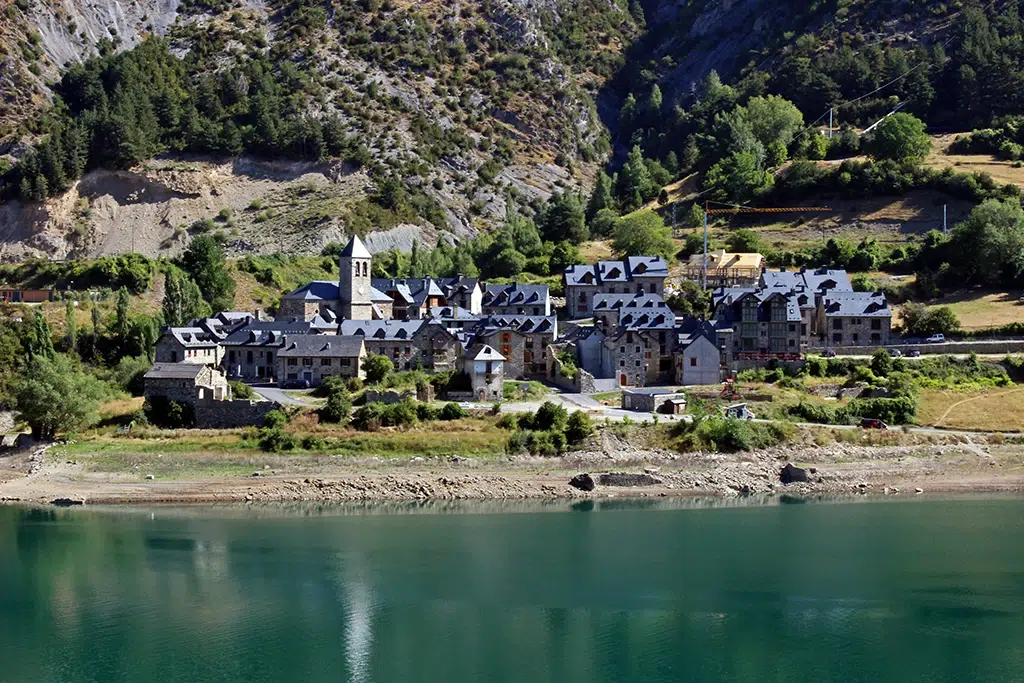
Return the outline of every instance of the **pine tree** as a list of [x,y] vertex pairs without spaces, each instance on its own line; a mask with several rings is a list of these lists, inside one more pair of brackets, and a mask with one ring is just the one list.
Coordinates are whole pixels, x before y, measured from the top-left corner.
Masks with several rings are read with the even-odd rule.
[[634,146],[630,152],[618,178],[618,195],[623,206],[628,212],[638,209],[643,203],[653,198],[656,190],[639,146]]
[[41,310],[37,310],[34,317],[34,331],[32,343],[30,347],[30,356],[40,356],[52,359],[55,354],[52,338],[48,323],[43,315]]
[[191,320],[209,317],[212,312],[211,306],[204,300],[199,287],[192,279],[182,275],[180,280],[181,292],[182,318],[182,324],[187,325]]
[[90,356],[93,360],[98,359],[99,344],[102,333],[101,318],[99,308],[94,304],[91,310],[91,316],[92,330]]
[[127,289],[122,286],[117,293],[114,324],[112,330],[119,343],[123,345],[127,342],[131,331],[130,304],[130,297]]
[[586,215],[588,220],[592,219],[601,209],[614,209],[614,199],[612,193],[612,179],[603,171],[599,171],[594,188],[588,203]]
[[66,300],[65,315],[65,323],[66,327],[65,332],[65,341],[68,352],[73,354],[76,350],[77,344],[78,330],[76,316],[76,308],[72,299]]
[[185,322],[181,276],[176,270],[170,270],[165,276],[165,287],[162,308],[163,319],[165,324],[172,327],[184,326]]

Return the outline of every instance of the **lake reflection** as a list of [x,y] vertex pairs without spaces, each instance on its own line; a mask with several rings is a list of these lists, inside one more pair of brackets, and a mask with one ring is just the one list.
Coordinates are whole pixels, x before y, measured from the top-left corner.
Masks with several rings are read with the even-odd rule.
[[823,503],[623,500],[403,505],[126,510],[34,510],[0,507],[0,683],[28,681],[403,681],[616,681],[1009,681],[1024,678],[1024,501],[1011,497],[941,500],[835,500]]

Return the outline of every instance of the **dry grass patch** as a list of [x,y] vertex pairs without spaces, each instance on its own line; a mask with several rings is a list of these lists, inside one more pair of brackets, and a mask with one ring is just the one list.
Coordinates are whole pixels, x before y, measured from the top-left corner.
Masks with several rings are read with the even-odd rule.
[[1024,431],[1024,387],[1016,387],[1008,389],[993,389],[970,392],[959,392],[927,389],[921,391],[917,420],[922,425],[964,430],[997,431]]
[[981,172],[988,173],[997,181],[1003,184],[1014,184],[1024,187],[1024,167],[1015,167],[1013,162],[1000,160],[991,155],[966,155],[950,154],[946,151],[959,135],[955,134],[932,136],[933,144],[933,149],[926,161],[926,165],[937,168],[953,167],[959,172]]
[[976,330],[1000,326],[1024,320],[1024,306],[1020,302],[1021,292],[991,292],[987,293],[969,290],[954,293],[928,303],[932,306],[948,306],[956,314],[965,330]]

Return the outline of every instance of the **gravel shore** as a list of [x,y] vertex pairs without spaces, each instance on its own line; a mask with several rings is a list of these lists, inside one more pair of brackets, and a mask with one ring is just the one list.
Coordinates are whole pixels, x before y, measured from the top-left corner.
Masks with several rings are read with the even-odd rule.
[[[979,446],[975,444],[879,447],[838,444],[815,448],[779,448],[739,454],[697,453],[682,454],[666,451],[634,450],[625,444],[604,444],[612,448],[572,454],[562,458],[522,457],[485,461],[454,457],[430,459],[342,458],[308,467],[300,456],[280,461],[288,464],[231,477],[150,478],[140,473],[93,472],[83,464],[35,454],[0,459],[0,502],[17,503],[151,504],[160,503],[391,501],[632,497],[775,495],[810,495],[826,493],[869,493],[913,496],[918,490],[930,492],[1024,492],[1024,447],[1009,445]],[[599,483],[589,492],[568,484],[573,475],[588,473],[597,482],[607,473],[648,474],[641,486],[612,486]],[[806,470],[808,482],[785,485],[780,480],[780,470],[790,462]]]

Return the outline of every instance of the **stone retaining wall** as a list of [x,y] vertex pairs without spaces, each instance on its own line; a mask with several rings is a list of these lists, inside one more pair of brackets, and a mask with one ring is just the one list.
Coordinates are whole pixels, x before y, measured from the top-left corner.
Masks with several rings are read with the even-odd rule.
[[267,413],[278,408],[276,403],[267,401],[230,400],[232,401],[196,401],[194,408],[195,414],[195,424],[197,428],[206,429],[219,429],[249,426],[262,426]]

